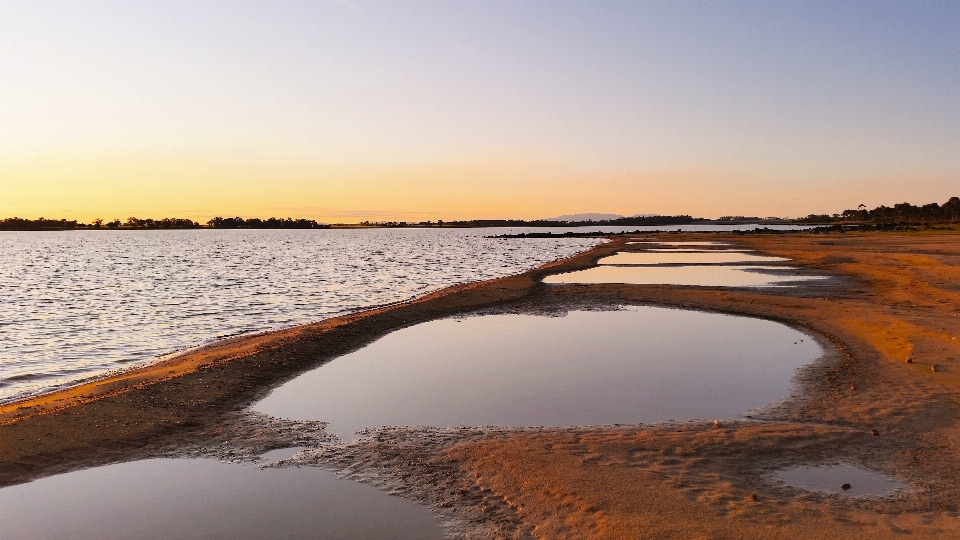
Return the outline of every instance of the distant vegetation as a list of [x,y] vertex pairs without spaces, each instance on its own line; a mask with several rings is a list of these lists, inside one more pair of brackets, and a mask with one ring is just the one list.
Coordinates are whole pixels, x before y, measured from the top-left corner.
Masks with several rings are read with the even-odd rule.
[[[158,220],[129,217],[124,225],[126,228],[139,229],[183,229],[200,228],[200,224],[189,219],[169,218],[165,218]],[[110,228],[117,228],[121,226],[118,219],[106,225]]]
[[257,218],[245,219],[237,217],[229,218],[216,217],[210,220],[204,225],[189,219],[178,218],[146,219],[131,217],[123,222],[118,219],[108,222],[98,219],[88,224],[80,223],[74,220],[51,220],[43,218],[33,220],[14,217],[0,220],[0,230],[44,230],[105,229],[109,230],[126,229],[144,230],[163,229],[233,228],[260,229],[311,229],[330,228],[313,220],[284,218],[271,218],[264,220]]
[[[870,223],[878,226],[947,223],[960,222],[960,197],[952,197],[942,205],[935,203],[917,206],[907,203],[896,204],[892,207],[880,206],[871,210],[862,205],[855,209],[849,209],[839,214],[811,214],[803,218],[791,219],[772,217],[725,216],[715,220],[692,217],[688,215],[666,216],[640,216],[594,221],[513,220],[425,221],[417,223],[399,222],[362,222],[356,225],[335,225],[341,227],[433,227],[456,228],[489,227],[558,227],[581,226],[660,226],[719,223],[792,223],[811,224]],[[203,224],[183,218],[143,219],[132,217],[123,222],[118,219],[108,222],[98,219],[88,224],[80,223],[75,220],[54,220],[42,218],[33,220],[14,217],[0,220],[0,230],[140,229],[192,229],[203,228],[226,229],[327,229],[332,227],[314,220],[271,217],[267,219],[232,217],[216,217]]]
[[432,222],[421,222],[419,226],[466,227],[556,227],[579,226],[644,226],[667,225],[679,225],[688,224],[699,221],[710,221],[700,218],[693,218],[687,215],[677,216],[647,216],[625,217],[607,220],[567,221],[545,220],[478,220],[445,222],[440,220],[436,224]]
[[942,205],[935,203],[917,206],[905,202],[889,207],[881,205],[869,211],[862,203],[857,209],[848,209],[839,214],[812,214],[792,221],[799,223],[827,223],[850,222],[868,223],[884,225],[893,224],[916,224],[951,223],[960,222],[960,198],[952,197]]
[[867,221],[875,223],[931,223],[954,222],[960,221],[960,198],[952,197],[942,205],[932,203],[921,206],[915,206],[908,203],[897,204],[892,207],[880,206],[871,210],[867,210],[864,205],[860,205],[856,210],[850,209],[844,211],[841,215],[843,220],[852,221]]
[[0,220],[0,230],[57,230],[72,229],[85,226],[75,221],[68,221],[64,219],[58,220],[49,220],[42,217],[36,220],[25,219],[14,217]]
[[314,220],[300,219],[294,220],[290,218],[282,219],[272,217],[268,219],[264,220],[257,218],[245,219],[238,217],[229,218],[215,217],[207,222],[207,225],[212,228],[223,229],[238,229],[242,228],[251,229],[326,229],[331,227],[328,225],[319,223]]

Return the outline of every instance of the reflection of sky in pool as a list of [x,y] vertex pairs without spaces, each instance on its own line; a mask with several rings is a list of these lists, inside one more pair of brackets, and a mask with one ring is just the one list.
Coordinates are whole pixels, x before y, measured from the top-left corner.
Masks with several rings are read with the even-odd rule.
[[780,262],[790,260],[782,257],[762,256],[739,252],[712,251],[708,252],[647,252],[619,252],[614,255],[602,258],[597,263],[601,265],[639,265],[662,264],[711,264],[734,263],[759,263]]
[[780,471],[774,474],[774,478],[790,486],[813,491],[818,491],[850,496],[880,496],[896,494],[909,490],[909,486],[884,474],[847,464],[810,466],[802,466]]
[[653,244],[675,246],[720,246],[729,245],[728,243],[720,242],[699,241],[681,242],[665,242],[643,241],[638,241],[636,242],[626,242],[626,244]]
[[547,276],[542,282],[550,284],[591,284],[614,283],[646,285],[675,285],[721,287],[757,287],[781,285],[810,280],[825,279],[825,276],[793,275],[772,274],[763,272],[773,270],[780,271],[794,269],[785,267],[738,266],[599,266],[584,270]]
[[328,421],[330,431],[349,440],[357,429],[386,425],[475,426],[493,425],[544,426],[650,422],[676,419],[732,417],[787,395],[793,370],[819,357],[822,351],[810,337],[778,323],[742,317],[650,307],[635,307],[617,311],[592,312],[574,311],[563,317],[520,315],[493,315],[432,321],[394,332],[364,348],[339,358],[276,389],[253,408],[275,416]]
[[43,538],[90,540],[312,539],[325,538],[348,540],[385,539],[442,539],[442,528],[432,512],[427,508],[354,481],[337,479],[332,473],[316,468],[263,469],[253,465],[230,464],[206,459],[154,459],[106,466],[49,477],[25,484],[0,489],[0,535],[5,540],[33,540]]
[[702,248],[647,248],[646,252],[670,252],[675,253],[679,252],[702,253],[732,252],[740,253],[754,251],[749,249],[728,249],[726,248],[710,250],[706,250]]

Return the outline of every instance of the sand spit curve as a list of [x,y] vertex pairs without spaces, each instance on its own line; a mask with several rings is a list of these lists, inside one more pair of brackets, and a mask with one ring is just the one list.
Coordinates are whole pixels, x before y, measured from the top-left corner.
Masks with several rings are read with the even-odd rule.
[[[447,289],[418,300],[280,332],[223,343],[122,376],[0,407],[0,485],[9,485],[68,470],[180,452],[245,459],[265,449],[296,445],[313,447],[275,466],[316,464],[431,505],[445,518],[453,538],[761,538],[954,537],[960,535],[958,448],[960,444],[960,377],[960,236],[954,231],[908,233],[784,234],[688,233],[684,241],[721,241],[765,255],[785,257],[805,271],[835,278],[789,288],[762,290],[637,285],[543,285],[544,275],[587,268],[616,251],[643,250],[648,244],[625,245],[625,241],[677,240],[678,234],[620,235],[584,254],[511,277]],[[794,393],[744,419],[647,425],[538,428],[383,428],[347,445],[332,440],[321,423],[290,422],[251,414],[246,408],[281,383],[398,328],[441,317],[492,309],[531,311],[615,304],[658,305],[752,316],[779,321],[808,332],[831,346],[832,353],[799,373]],[[789,466],[816,465],[825,461],[855,464],[891,475],[911,486],[911,491],[894,498],[844,497],[789,488],[769,481],[771,473]]]

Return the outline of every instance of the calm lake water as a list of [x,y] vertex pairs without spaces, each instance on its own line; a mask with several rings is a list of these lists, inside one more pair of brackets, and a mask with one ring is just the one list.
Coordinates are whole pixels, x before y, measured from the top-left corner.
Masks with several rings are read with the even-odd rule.
[[471,426],[554,426],[649,422],[698,418],[705,419],[732,417],[786,396],[795,370],[823,355],[820,346],[805,334],[775,322],[701,312],[650,307],[632,307],[617,311],[573,311],[563,317],[523,315],[490,315],[432,321],[393,332],[362,349],[336,359],[283,385],[253,408],[278,417],[329,421],[329,430],[347,440],[359,429],[386,425]]
[[335,474],[314,467],[261,469],[251,464],[234,464],[202,459],[158,459],[111,465],[54,476],[0,490],[0,538],[7,540],[69,539],[74,540],[149,540],[270,539],[405,540],[409,539],[440,540],[444,536],[439,522],[430,509],[363,484],[336,478]]
[[[492,239],[485,236],[530,232],[604,232],[672,230],[699,231],[751,230],[757,226],[690,225],[665,227],[497,228],[478,229],[249,230],[0,232],[0,402],[77,382],[117,368],[149,361],[224,337],[292,326],[376,306],[405,300],[451,285],[506,276],[582,251],[600,242],[596,239]],[[803,227],[779,226],[775,229],[798,229]]]
[[0,400],[65,385],[119,367],[153,359],[226,336],[286,327],[326,318],[373,306],[406,300],[449,285],[506,276],[582,251],[598,243],[596,239],[490,239],[483,236],[514,231],[509,229],[377,229],[371,230],[257,230],[0,232]]

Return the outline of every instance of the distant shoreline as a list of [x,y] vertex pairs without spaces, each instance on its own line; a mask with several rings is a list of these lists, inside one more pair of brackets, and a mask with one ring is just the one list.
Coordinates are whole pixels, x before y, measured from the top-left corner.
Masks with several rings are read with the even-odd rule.
[[[39,230],[104,229],[111,230],[150,229],[294,229],[371,228],[461,228],[502,227],[661,226],[688,225],[833,225],[914,226],[929,227],[936,224],[960,223],[960,197],[952,197],[942,205],[935,203],[917,206],[905,202],[888,207],[882,205],[869,211],[862,204],[856,209],[848,209],[839,214],[810,214],[805,217],[794,218],[729,215],[717,219],[697,218],[685,214],[677,215],[641,214],[629,217],[618,217],[610,219],[562,220],[555,218],[527,220],[519,219],[483,219],[444,221],[364,221],[357,223],[322,223],[311,219],[271,218],[214,217],[204,224],[185,218],[142,219],[130,216],[124,223],[117,219],[107,222],[99,218],[88,224],[75,220],[38,218],[34,220],[15,217],[0,219],[0,230]],[[602,216],[606,214],[575,214],[561,217]]]

